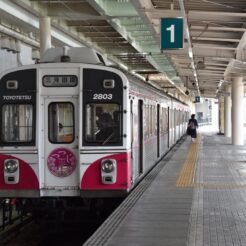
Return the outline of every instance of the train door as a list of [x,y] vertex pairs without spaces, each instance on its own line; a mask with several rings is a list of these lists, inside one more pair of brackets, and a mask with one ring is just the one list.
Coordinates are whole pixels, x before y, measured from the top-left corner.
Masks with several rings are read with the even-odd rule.
[[177,140],[180,138],[181,134],[181,110],[177,110],[177,120],[178,130],[177,134],[178,132],[177,136]]
[[170,126],[171,128],[170,123],[170,107],[168,107],[167,110],[167,128],[168,126],[167,130],[168,134],[168,138],[167,140],[168,142],[167,141],[168,149],[169,149],[171,145],[170,142]]
[[172,115],[172,110],[173,109],[169,108],[169,147],[171,147],[173,143],[173,136],[172,121],[172,117],[173,113]]
[[44,102],[44,140],[44,190],[53,190],[47,194],[64,196],[67,195],[77,195],[78,192],[79,176],[77,171],[79,167],[77,162],[78,158],[78,138],[77,134],[78,130],[78,98],[63,97],[61,98],[46,98]]
[[158,103],[157,108],[157,157],[160,157],[160,106]]
[[141,100],[139,100],[138,107],[138,120],[139,126],[138,131],[139,141],[138,146],[139,144],[139,154],[138,152],[139,160],[138,171],[139,177],[143,172],[143,101]]
[[177,139],[176,135],[177,137],[177,111],[175,108],[173,111],[173,121],[174,135],[174,145],[176,143]]
[[174,109],[170,109],[170,145],[171,147],[174,143],[174,135],[175,131],[174,124]]
[[130,103],[130,114],[131,130],[131,163],[132,161],[131,170],[131,180],[133,181],[135,178],[135,172],[134,168],[135,166],[134,164],[135,160],[134,147],[135,133],[136,129],[134,127],[134,114],[133,109],[134,111],[133,106],[133,100],[131,100]]

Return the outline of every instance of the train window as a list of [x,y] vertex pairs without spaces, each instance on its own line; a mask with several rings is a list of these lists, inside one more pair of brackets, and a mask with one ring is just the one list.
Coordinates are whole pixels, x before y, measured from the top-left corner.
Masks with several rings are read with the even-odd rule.
[[22,143],[26,142],[28,143],[33,141],[34,140],[33,131],[33,105],[29,104],[5,104],[2,108],[2,141],[6,143]]
[[150,125],[151,118],[150,113],[150,105],[145,105],[145,117],[144,115],[145,121],[144,120],[145,126],[145,131],[144,133],[145,139],[149,137],[150,137],[150,128],[151,130]]
[[157,120],[156,117],[157,115],[156,106],[152,106],[152,133],[153,135],[156,134],[157,130],[157,122],[156,124]]
[[149,135],[150,137],[153,133],[153,106],[149,106],[149,110],[150,114],[148,115],[150,115],[149,120]]
[[48,132],[50,142],[55,143],[70,143],[74,141],[74,107],[72,103],[68,102],[54,102],[49,105],[48,112],[49,115],[48,118],[49,125]]
[[86,105],[85,116],[85,141],[87,144],[114,145],[121,144],[122,140],[121,134],[122,130],[120,107],[118,104],[91,103]]
[[160,115],[159,119],[160,129],[160,133],[163,133],[164,131],[164,124],[163,126],[164,122],[164,117],[163,119],[164,115],[164,109],[162,108],[160,108]]
[[164,112],[164,132],[168,132],[168,111],[165,107]]
[[174,126],[174,110],[172,109],[170,109],[170,128],[173,128]]
[[161,112],[161,116],[160,121],[161,119],[160,123],[161,121],[161,133],[166,133],[168,130],[168,115],[167,110],[166,108],[162,108]]

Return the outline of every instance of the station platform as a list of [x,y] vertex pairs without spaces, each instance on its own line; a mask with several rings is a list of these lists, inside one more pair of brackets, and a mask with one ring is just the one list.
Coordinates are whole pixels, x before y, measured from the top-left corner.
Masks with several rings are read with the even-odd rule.
[[120,206],[83,245],[134,246],[180,246],[231,245],[235,246],[246,245],[246,146],[233,146],[230,139],[211,131],[209,127],[201,127],[196,142],[192,143],[190,137],[184,137],[145,178],[139,185],[124,201]]

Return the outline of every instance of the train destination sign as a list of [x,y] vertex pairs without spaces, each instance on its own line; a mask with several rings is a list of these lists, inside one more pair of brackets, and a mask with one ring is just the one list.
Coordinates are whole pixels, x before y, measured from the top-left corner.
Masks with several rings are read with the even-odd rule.
[[161,21],[161,28],[160,32],[161,38],[161,49],[178,49],[183,48],[183,18],[162,18]]
[[77,76],[73,75],[45,75],[43,78],[43,85],[47,87],[73,87],[77,85],[78,81]]

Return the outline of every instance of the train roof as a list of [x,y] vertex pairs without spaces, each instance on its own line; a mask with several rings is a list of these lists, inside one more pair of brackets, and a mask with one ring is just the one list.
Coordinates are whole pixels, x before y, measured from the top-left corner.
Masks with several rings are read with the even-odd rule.
[[53,48],[47,49],[45,53],[43,55],[40,61],[42,63],[56,63],[63,62],[78,63],[82,63],[100,65],[106,65],[107,63],[106,59],[100,54],[93,49],[86,47],[71,47],[73,48],[67,47],[60,47],[58,48]]

